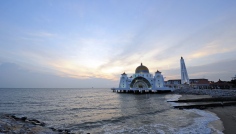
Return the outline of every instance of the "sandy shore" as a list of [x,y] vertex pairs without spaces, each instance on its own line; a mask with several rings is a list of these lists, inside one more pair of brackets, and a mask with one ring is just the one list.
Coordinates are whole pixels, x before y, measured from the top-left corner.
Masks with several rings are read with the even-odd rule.
[[[206,110],[214,113],[220,118],[220,119],[223,123],[224,128],[223,133],[226,134],[235,134],[236,132],[236,106],[224,106],[226,107],[221,107],[209,108]],[[209,95],[181,95],[183,96],[178,99],[180,100],[193,99],[210,98],[212,97]]]
[[236,132],[236,106],[230,106],[226,107],[219,107],[211,109],[207,109],[207,110],[216,114],[221,120],[223,122],[224,130],[223,132],[226,134],[235,134]]

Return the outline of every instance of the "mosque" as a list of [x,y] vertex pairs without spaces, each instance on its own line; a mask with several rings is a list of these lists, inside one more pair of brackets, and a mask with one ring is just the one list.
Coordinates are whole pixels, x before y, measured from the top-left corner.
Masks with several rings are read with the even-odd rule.
[[[171,88],[166,82],[165,84],[164,78],[160,71],[158,70],[156,71],[154,75],[150,73],[149,74],[149,69],[141,63],[142,64],[135,69],[135,73],[129,77],[127,75],[124,71],[123,75],[122,73],[120,78],[119,87],[117,88],[112,88],[111,90],[118,92],[132,92],[136,93],[136,92],[140,93],[147,92],[169,91],[173,91],[174,89],[175,88]],[[184,84],[189,84],[189,80],[187,70],[184,61],[185,60],[181,57],[180,61],[181,71],[181,83]]]
[[154,77],[153,76],[153,75],[149,73],[149,69],[141,63],[141,65],[136,68],[135,73],[130,77],[127,76],[127,74],[123,73],[120,79],[119,89],[120,88],[137,88],[152,89],[158,87],[163,87],[164,81],[163,75],[161,75],[161,72],[157,70]]
[[124,71],[123,75],[122,73],[120,79],[119,88],[112,88],[113,91],[128,92],[136,92],[134,91],[141,92],[146,92],[148,89],[148,92],[153,92],[159,90],[171,91],[171,89],[167,87],[164,86],[164,78],[160,71],[157,70],[154,75],[150,73],[149,74],[149,69],[141,63],[142,64],[135,69],[135,73],[129,77],[127,75]]

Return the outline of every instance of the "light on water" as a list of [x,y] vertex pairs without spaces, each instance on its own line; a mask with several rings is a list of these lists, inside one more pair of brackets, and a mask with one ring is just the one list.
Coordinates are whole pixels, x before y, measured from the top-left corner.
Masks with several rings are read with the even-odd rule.
[[213,127],[208,127],[208,123],[220,119],[213,114],[205,112],[201,110],[183,110],[173,109],[170,103],[166,102],[167,100],[173,98],[177,99],[178,95],[164,94],[141,94],[137,95],[133,94],[120,94],[111,92],[109,89],[0,89],[0,112],[7,114],[15,114],[18,116],[26,116],[30,118],[34,118],[44,122],[50,127],[69,129],[73,132],[90,133],[180,133],[209,133],[213,132],[221,133]]

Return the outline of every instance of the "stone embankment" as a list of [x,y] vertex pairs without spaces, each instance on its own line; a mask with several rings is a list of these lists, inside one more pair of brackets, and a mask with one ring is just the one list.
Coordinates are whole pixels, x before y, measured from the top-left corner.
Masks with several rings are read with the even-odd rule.
[[201,95],[209,95],[213,97],[236,97],[236,90],[232,90],[218,89],[177,89],[173,91],[173,93],[180,94],[186,94]]
[[13,115],[0,115],[0,134],[6,134],[4,133],[11,134],[59,134],[71,134],[69,130],[64,130],[52,128],[49,128],[45,127],[45,123],[39,121],[35,119],[29,119],[26,117],[22,117],[20,118]]
[[[203,109],[217,107],[231,106],[236,105],[236,90],[231,90],[213,89],[178,89],[172,92],[178,94],[182,94],[201,95],[209,95],[213,97],[211,98],[207,98],[189,99],[182,99],[174,101],[168,101],[170,102],[174,102],[179,105],[174,106],[174,108],[185,109],[193,109],[191,108]],[[187,104],[183,105],[182,104],[183,102]]]

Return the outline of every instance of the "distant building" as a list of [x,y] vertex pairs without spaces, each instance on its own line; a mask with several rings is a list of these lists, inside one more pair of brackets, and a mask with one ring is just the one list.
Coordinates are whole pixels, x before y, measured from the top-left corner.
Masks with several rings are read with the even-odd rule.
[[220,79],[216,82],[210,83],[210,88],[213,89],[231,89],[233,86],[234,85],[225,81],[221,81]]
[[190,79],[190,85],[192,88],[201,89],[208,89],[210,85],[210,81],[209,83],[208,79],[203,79],[205,78],[201,79]]
[[[216,82],[211,81],[207,81],[209,80],[207,79],[201,78],[203,79],[190,79],[190,84],[188,86],[189,88],[200,89],[232,89],[234,86],[234,84],[226,82],[227,81],[221,81],[220,79]],[[181,83],[181,79],[173,79],[175,80],[171,80],[165,81],[165,86],[172,88],[183,88],[187,86],[188,85],[182,84]]]
[[[189,84],[188,84],[184,86],[186,87],[188,85],[190,87],[197,89],[205,89],[209,88],[210,84],[211,83],[207,80],[209,79],[206,79],[202,78],[204,79],[189,79]],[[175,80],[171,80],[165,81],[165,85],[172,88],[182,88],[184,84],[181,84],[182,79],[181,81],[181,79],[173,79]]]
[[149,69],[141,63],[141,65],[136,68],[135,72],[132,76],[128,77],[126,73],[121,74],[120,80],[119,89],[154,89],[163,88],[164,86],[164,78],[160,71],[156,70],[154,77],[153,75],[149,73]]
[[172,88],[178,88],[176,89],[180,88],[181,84],[181,79],[175,79],[171,80],[165,81],[165,86]]

